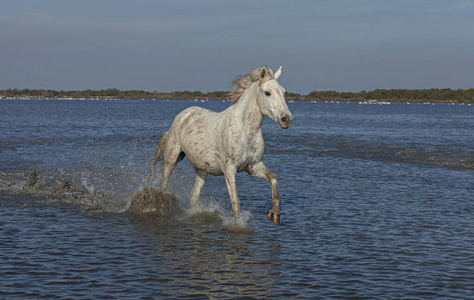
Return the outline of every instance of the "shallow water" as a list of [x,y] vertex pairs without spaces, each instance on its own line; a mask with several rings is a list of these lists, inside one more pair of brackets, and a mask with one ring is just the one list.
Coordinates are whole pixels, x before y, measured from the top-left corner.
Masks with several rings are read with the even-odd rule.
[[[142,198],[144,206],[159,200],[166,205],[154,214],[136,218],[130,214],[132,199],[140,196],[157,143],[178,112],[193,104],[219,111],[228,107],[229,102],[157,101],[122,100],[118,101],[38,101],[0,100],[0,294],[4,298],[169,298],[189,296],[194,299],[242,297],[259,298],[471,298],[474,292],[474,136],[474,107],[466,105],[435,105],[399,104],[385,105],[288,103],[296,119],[290,129],[282,130],[271,120],[264,121],[264,136],[266,143],[265,164],[278,175],[282,204],[281,225],[274,225],[266,216],[271,206],[271,190],[267,181],[238,174],[237,183],[243,211],[242,223],[235,225],[223,177],[210,177],[204,189],[201,209],[190,210],[188,196],[194,179],[192,166],[184,159],[172,175],[171,190],[175,195],[164,202],[152,189],[149,203]],[[158,187],[160,177],[156,174],[152,186]]]

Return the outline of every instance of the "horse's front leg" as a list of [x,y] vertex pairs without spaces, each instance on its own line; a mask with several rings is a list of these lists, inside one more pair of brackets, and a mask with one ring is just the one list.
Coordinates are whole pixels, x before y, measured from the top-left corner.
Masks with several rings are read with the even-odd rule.
[[194,207],[198,204],[201,191],[206,181],[207,177],[208,174],[203,171],[196,168],[196,176],[195,181],[190,197],[191,203]]
[[280,223],[280,208],[281,200],[278,187],[277,179],[276,175],[265,166],[263,162],[258,162],[258,163],[248,166],[246,170],[249,175],[252,176],[266,179],[270,182],[272,191],[272,202],[273,206],[268,215],[270,220],[275,223]]
[[234,167],[227,167],[225,171],[224,170],[224,175],[226,184],[229,194],[232,206],[233,211],[236,218],[237,219],[239,218],[240,214],[240,199],[239,199],[237,191],[235,178],[236,174],[236,168]]

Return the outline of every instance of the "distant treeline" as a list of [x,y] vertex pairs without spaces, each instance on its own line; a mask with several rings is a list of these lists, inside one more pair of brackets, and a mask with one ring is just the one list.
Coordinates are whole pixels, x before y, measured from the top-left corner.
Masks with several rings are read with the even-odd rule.
[[[306,95],[288,92],[286,94],[287,100],[315,101],[365,101],[370,100],[400,102],[402,101],[419,102],[474,102],[474,89],[456,90],[447,88],[445,89],[420,89],[416,90],[402,89],[377,89],[372,91],[350,92],[324,91],[313,91]],[[0,91],[0,97],[30,97],[53,98],[94,98],[135,99],[229,99],[228,92],[224,91],[217,91],[205,93],[198,91],[193,91],[159,92],[155,91],[151,92],[140,90],[131,90],[121,91],[116,89],[70,91],[62,91],[38,89],[6,89]]]
[[428,101],[435,102],[474,102],[474,89],[468,89],[464,90],[460,89],[455,90],[447,88],[443,89],[419,89],[415,90],[403,89],[377,89],[372,91],[350,92],[324,91],[314,91],[303,97],[318,100],[368,100],[388,101],[399,102],[405,101],[418,102],[424,102]]
[[220,91],[205,93],[198,91],[190,92],[192,91],[179,91],[167,93],[154,91],[152,92],[140,90],[129,90],[123,91],[116,89],[90,90],[90,89],[78,91],[72,91],[35,89],[6,89],[4,90],[0,90],[0,97],[30,97],[53,98],[102,98],[125,99],[197,99],[195,98],[204,99],[224,99],[228,98],[228,92]]

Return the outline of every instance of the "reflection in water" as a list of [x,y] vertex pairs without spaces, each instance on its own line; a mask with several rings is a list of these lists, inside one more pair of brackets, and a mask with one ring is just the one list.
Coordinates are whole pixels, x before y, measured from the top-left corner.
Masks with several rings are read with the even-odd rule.
[[[275,280],[281,275],[274,269],[280,265],[277,258],[278,248],[278,241],[260,240],[262,235],[256,235],[257,231],[247,225],[245,218],[239,221],[234,220],[232,213],[226,211],[217,204],[204,201],[198,208],[182,210],[179,201],[174,195],[165,193],[153,188],[143,187],[134,197],[127,213],[138,230],[147,237],[141,242],[146,243],[146,248],[151,249],[147,257],[150,276],[147,283],[159,289],[162,296],[198,295],[213,297],[264,297],[275,294]],[[244,216],[249,214],[244,211]]]
[[[281,264],[278,260],[279,242],[262,239],[262,235],[242,234],[229,234],[216,229],[206,224],[197,227],[180,230],[173,228],[147,224],[136,224],[137,229],[148,236],[147,248],[154,249],[149,254],[148,260],[151,273],[155,274],[152,279],[155,287],[160,287],[164,293],[170,296],[191,295],[205,295],[211,297],[254,297],[258,298],[276,295],[277,288],[275,284],[282,275],[279,271]],[[182,241],[179,245],[175,244],[177,240]]]

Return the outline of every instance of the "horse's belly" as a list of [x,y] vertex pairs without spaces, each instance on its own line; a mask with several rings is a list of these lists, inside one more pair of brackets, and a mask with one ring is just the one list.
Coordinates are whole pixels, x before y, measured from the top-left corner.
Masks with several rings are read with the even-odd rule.
[[220,166],[214,163],[200,160],[193,163],[191,160],[191,162],[196,168],[201,170],[211,175],[216,176],[222,176],[223,174],[222,170]]
[[217,176],[223,175],[222,169],[219,163],[219,161],[215,152],[210,150],[208,151],[188,151],[189,155],[185,152],[189,160],[195,168],[202,170],[207,173],[212,175]]

